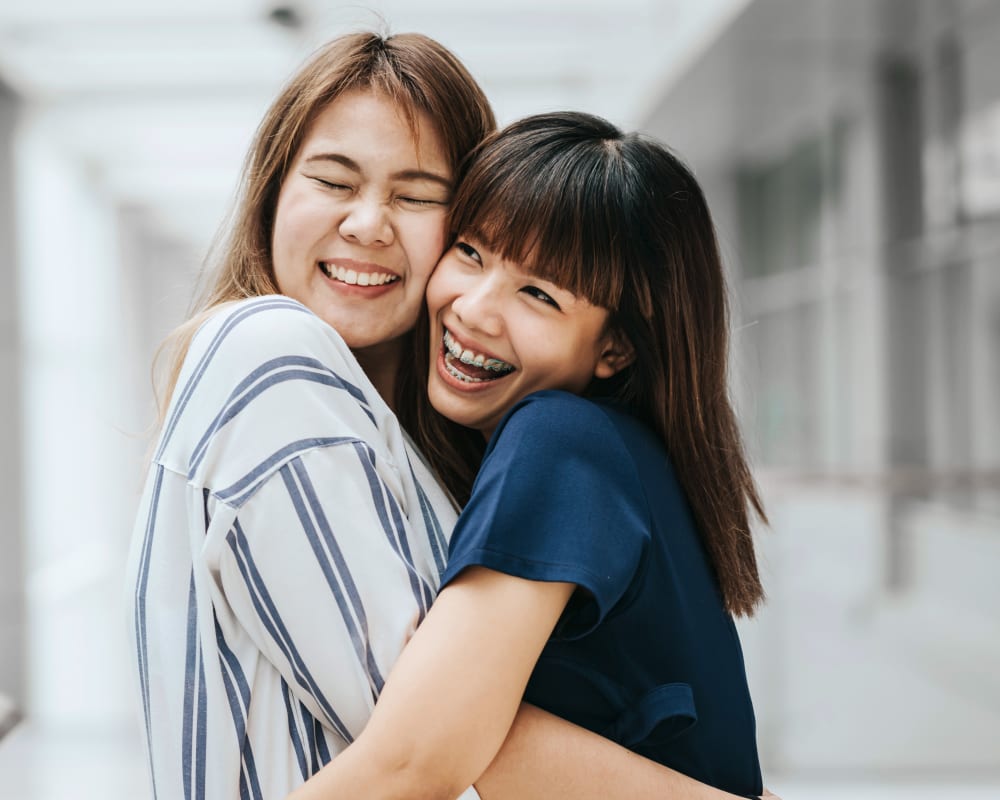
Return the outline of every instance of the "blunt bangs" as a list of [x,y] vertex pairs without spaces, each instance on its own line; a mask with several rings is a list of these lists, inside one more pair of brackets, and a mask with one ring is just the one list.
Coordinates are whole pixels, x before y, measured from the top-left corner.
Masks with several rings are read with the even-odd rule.
[[466,236],[474,239],[504,259],[605,309],[616,310],[620,307],[629,262],[642,257],[636,249],[639,238],[636,228],[635,200],[638,186],[621,154],[622,134],[607,122],[587,115],[564,114],[535,117],[513,124],[486,140],[474,153],[459,186],[452,208],[450,230],[453,237]]

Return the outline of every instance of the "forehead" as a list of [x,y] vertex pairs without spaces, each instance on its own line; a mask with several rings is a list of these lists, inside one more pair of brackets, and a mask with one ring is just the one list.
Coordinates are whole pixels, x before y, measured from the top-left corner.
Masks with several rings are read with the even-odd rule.
[[441,136],[427,113],[415,109],[411,119],[404,108],[386,96],[372,90],[354,90],[338,96],[319,112],[307,130],[299,155],[304,158],[326,153],[343,155],[373,170],[383,168],[393,171],[406,166],[413,166],[451,176],[451,169]]

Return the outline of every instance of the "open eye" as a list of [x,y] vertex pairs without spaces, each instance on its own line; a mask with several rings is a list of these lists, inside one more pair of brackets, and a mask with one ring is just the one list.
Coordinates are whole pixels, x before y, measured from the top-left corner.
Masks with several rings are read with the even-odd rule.
[[558,310],[560,310],[559,304],[548,293],[535,286],[529,285],[524,287],[520,290],[553,307]]
[[466,258],[482,266],[482,258],[476,249],[465,241],[457,241],[455,244],[455,248]]

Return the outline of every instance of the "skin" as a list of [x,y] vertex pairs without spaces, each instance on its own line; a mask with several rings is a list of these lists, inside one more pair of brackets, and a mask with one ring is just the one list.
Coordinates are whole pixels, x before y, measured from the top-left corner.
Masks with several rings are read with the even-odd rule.
[[[271,252],[279,291],[303,303],[340,333],[384,399],[392,398],[395,377],[402,354],[401,337],[413,327],[422,303],[427,281],[445,245],[445,222],[453,177],[440,135],[425,114],[416,115],[416,136],[405,118],[391,101],[371,91],[346,92],[330,103],[313,122],[283,183],[277,204]],[[355,286],[325,273],[343,268],[349,281],[361,278]]]
[[[364,732],[348,748],[289,797],[293,800],[332,798],[411,798],[452,800],[473,782],[485,800],[534,797],[719,799],[734,797],[639,757],[602,738],[520,702],[530,674],[576,586],[570,583],[529,581],[480,567],[466,569],[440,593],[393,669]],[[461,239],[458,248],[445,256],[427,291],[435,357],[430,372],[436,407],[489,434],[505,411],[529,392],[549,388],[582,388],[591,376],[608,377],[632,361],[632,351],[607,330],[607,311],[537,279],[481,248],[464,247]],[[445,326],[515,369],[483,389],[467,389],[443,368],[440,346]]]
[[617,798],[636,800],[731,800],[737,796],[706,786],[640,757],[602,738],[519,702],[531,672],[574,588],[572,584],[528,581],[479,567],[466,570],[443,590],[393,668],[363,735],[290,796],[290,800],[317,800],[337,798],[453,800],[473,781],[484,800],[567,797],[582,800]]

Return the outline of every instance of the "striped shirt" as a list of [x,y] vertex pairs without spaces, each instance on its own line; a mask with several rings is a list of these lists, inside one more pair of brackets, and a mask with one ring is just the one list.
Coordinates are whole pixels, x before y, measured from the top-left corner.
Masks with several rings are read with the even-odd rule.
[[225,304],[198,331],[187,355],[149,471],[136,522],[129,561],[128,604],[154,797],[163,800],[281,798],[352,742],[366,724],[389,671],[436,594],[456,514],[451,503],[338,334],[299,303],[280,295]]

